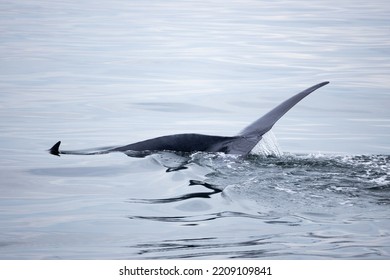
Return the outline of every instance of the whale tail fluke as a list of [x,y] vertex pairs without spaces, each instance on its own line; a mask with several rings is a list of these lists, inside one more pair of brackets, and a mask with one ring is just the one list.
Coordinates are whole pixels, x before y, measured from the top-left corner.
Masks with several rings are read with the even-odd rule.
[[278,120],[301,100],[312,92],[329,83],[328,81],[325,81],[309,88],[297,94],[283,102],[279,105],[260,118],[255,121],[245,128],[236,136],[236,140],[230,143],[230,150],[237,154],[246,155],[253,149],[262,138],[264,134],[271,130],[271,129]]
[[315,85],[297,94],[283,102],[279,105],[263,116],[242,130],[238,135],[243,136],[250,137],[248,136],[262,135],[269,131],[278,120],[293,107],[300,101],[305,97],[314,91],[328,84],[330,82],[326,81]]

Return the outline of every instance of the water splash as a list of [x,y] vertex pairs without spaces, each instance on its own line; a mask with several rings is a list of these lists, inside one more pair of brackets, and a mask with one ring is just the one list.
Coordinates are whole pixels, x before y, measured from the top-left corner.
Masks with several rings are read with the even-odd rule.
[[271,131],[270,131],[263,135],[261,141],[252,149],[251,154],[262,156],[270,156],[270,155],[279,157],[283,155],[283,153],[273,132]]
[[[244,159],[226,155],[210,155],[199,154],[192,158],[192,162],[200,166],[207,167],[212,171],[205,175],[206,182],[223,190],[225,195],[234,192],[233,200],[242,198],[259,201],[263,205],[265,196],[275,204],[288,199],[293,200],[297,199],[306,207],[316,201],[318,206],[325,207],[329,204],[340,204],[347,203],[365,207],[369,204],[390,204],[390,156],[382,155],[350,155],[344,156],[334,155],[304,154],[292,154],[286,153],[279,156],[264,156],[268,149],[263,149],[261,156],[255,155]],[[297,203],[293,203],[290,208],[295,208]],[[285,204],[283,208],[289,208]],[[319,199],[323,199],[320,204]]]

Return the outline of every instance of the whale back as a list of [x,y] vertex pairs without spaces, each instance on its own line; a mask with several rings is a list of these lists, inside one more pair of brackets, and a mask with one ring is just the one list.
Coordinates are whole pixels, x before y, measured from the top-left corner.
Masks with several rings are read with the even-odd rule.
[[295,105],[305,97],[317,89],[329,83],[330,82],[322,82],[307,89],[299,93],[288,99],[260,118],[242,130],[238,135],[230,137],[195,134],[177,134],[159,137],[127,145],[109,149],[105,148],[94,151],[59,151],[61,141],[57,142],[49,151],[51,154],[59,156],[61,154],[88,155],[101,154],[113,152],[117,151],[122,152],[127,152],[132,151],[137,153],[131,155],[137,156],[138,155],[143,156],[158,151],[195,152],[199,151],[210,152],[221,152],[229,154],[236,154],[246,156],[257,144],[261,140],[263,135],[269,131],[277,121]]
[[111,151],[173,151],[186,152],[207,151],[209,152],[214,151],[211,147],[217,146],[222,143],[228,143],[236,137],[213,136],[209,135],[195,134],[176,134],[154,138],[120,147],[114,149]]

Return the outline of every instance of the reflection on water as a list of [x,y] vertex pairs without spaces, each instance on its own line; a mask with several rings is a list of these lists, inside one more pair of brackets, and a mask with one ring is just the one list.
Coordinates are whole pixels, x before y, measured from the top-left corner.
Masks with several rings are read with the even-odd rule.
[[[386,1],[367,2],[346,0],[321,2],[293,1],[176,1],[84,1],[72,3],[57,1],[4,1],[0,3],[0,179],[0,259],[149,259],[182,258],[365,259],[388,259],[390,255],[389,206],[390,96],[389,69],[390,31],[389,6]],[[309,86],[325,80],[332,81],[326,89],[312,94],[280,120],[273,130],[279,145],[272,136],[258,146],[257,154],[244,159],[216,154],[197,153],[186,157],[163,153],[142,158],[132,158],[119,153],[85,156],[80,155],[53,157],[46,150],[61,138],[68,147],[82,148],[123,145],[158,136],[179,133],[196,133],[231,136],[282,101]]]
[[201,185],[207,188],[213,190],[210,192],[194,192],[182,195],[175,197],[168,198],[146,199],[129,199],[128,202],[133,203],[148,203],[153,204],[170,203],[195,198],[209,198],[213,195],[222,192],[218,187],[219,186],[214,186],[208,183],[194,180],[190,180],[189,185]]

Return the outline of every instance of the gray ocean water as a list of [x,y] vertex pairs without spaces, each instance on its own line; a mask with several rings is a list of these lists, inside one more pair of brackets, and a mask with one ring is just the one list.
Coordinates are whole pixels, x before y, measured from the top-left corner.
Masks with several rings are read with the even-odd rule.
[[[180,0],[128,1],[54,1],[0,0],[0,259],[217,259],[240,258],[273,259],[390,259],[390,4],[386,1],[264,1]],[[309,86],[328,80],[332,83],[308,96],[277,123],[272,131],[277,140],[270,138],[259,154],[244,159],[220,154],[196,153],[188,156],[186,169],[174,170],[183,160],[178,155],[162,153],[142,158],[132,158],[120,153],[90,156],[52,156],[46,150],[60,139],[64,149],[78,149],[122,145],[162,135],[190,132],[217,135],[233,135],[281,102]]]

